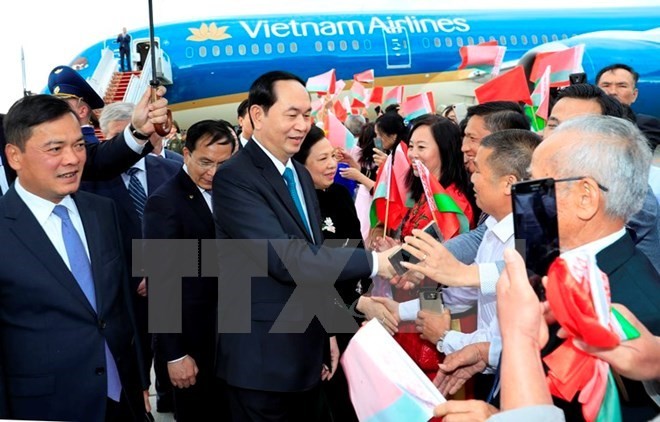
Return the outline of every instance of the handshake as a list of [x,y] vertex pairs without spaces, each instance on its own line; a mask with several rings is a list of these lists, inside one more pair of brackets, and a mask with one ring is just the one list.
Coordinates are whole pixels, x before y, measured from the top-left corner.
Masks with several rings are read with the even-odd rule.
[[422,282],[425,277],[445,286],[479,286],[479,274],[477,265],[466,265],[457,260],[453,255],[442,243],[443,236],[434,221],[421,230],[416,229],[412,231],[413,236],[407,236],[403,244],[387,236],[377,236],[371,243],[372,249],[378,252],[378,275],[391,280],[392,285],[407,290],[414,288]]

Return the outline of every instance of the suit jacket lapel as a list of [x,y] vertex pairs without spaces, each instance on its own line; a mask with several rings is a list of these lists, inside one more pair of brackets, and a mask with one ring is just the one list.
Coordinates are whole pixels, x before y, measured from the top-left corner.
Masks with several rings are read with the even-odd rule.
[[609,246],[602,250],[596,255],[598,267],[604,272],[609,275],[628,261],[634,253],[634,244],[629,234],[626,232],[622,237]]
[[77,282],[45,232],[30,210],[20,198],[12,187],[7,193],[7,212],[5,217],[14,221],[8,225],[16,237],[35,257],[38,261],[46,263],[45,267],[64,288],[69,292],[91,313],[95,316],[95,312]]
[[318,203],[318,199],[314,185],[310,175],[304,166],[294,161],[293,163],[296,170],[303,189],[307,211],[310,222],[310,227],[314,236],[315,243],[320,244],[323,242],[323,237],[320,228],[320,211],[317,205]]
[[[299,213],[290,195],[284,179],[270,159],[255,142],[248,142],[244,150],[251,155],[256,166],[262,169],[262,176],[273,189],[281,201],[283,202],[287,209],[309,241],[313,242]],[[303,185],[303,192],[306,190]]]
[[212,214],[202,193],[186,172],[182,168],[177,175],[178,181],[186,195],[184,200],[189,202],[191,207],[200,218],[209,232],[214,232],[215,229]]

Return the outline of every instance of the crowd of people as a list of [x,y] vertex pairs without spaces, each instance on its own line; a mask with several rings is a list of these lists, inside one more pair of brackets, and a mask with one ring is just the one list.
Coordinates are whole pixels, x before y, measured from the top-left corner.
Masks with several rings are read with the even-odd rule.
[[[456,105],[407,121],[393,105],[371,120],[352,115],[344,123],[358,142],[352,151],[332,145],[322,127],[313,122],[311,100],[302,78],[279,70],[258,76],[237,111],[237,125],[218,119],[197,121],[184,132],[175,123],[167,136],[158,135],[155,126],[167,123],[166,89],[158,86],[154,102],[149,91],[136,105],[120,102],[106,105],[74,70],[60,65],[49,75],[50,94],[27,96],[17,101],[1,119],[0,242],[10,252],[0,258],[0,418],[96,421],[142,421],[152,411],[148,397],[151,367],[155,372],[158,412],[173,412],[178,422],[208,420],[257,421],[357,421],[348,382],[339,360],[360,325],[376,318],[448,401],[435,407],[435,416],[447,421],[586,420],[578,394],[565,398],[548,386],[548,357],[568,343],[579,353],[609,364],[615,374],[623,421],[651,420],[658,412],[656,379],[660,378],[660,224],[657,186],[651,186],[652,154],[658,140],[659,119],[635,114],[630,108],[637,96],[635,70],[617,63],[600,71],[595,84],[567,85],[553,99],[544,133],[535,133],[519,103],[496,101],[467,107],[464,118]],[[518,182],[547,178],[554,179],[561,258],[591,255],[606,278],[612,307],[639,333],[638,337],[607,347],[594,343],[588,333],[558,324],[561,319],[551,300],[540,299],[529,282],[523,258],[515,250],[512,192]],[[402,189],[409,193],[404,211],[380,222],[370,214],[380,174],[392,159],[405,161]],[[422,169],[440,186],[453,219],[445,218],[428,192]],[[437,291],[445,305],[442,312],[424,308],[419,295]],[[401,248],[417,260],[401,263],[407,272],[399,274],[388,257]],[[439,240],[423,230],[433,221],[445,237]],[[105,140],[93,135],[97,123]]]

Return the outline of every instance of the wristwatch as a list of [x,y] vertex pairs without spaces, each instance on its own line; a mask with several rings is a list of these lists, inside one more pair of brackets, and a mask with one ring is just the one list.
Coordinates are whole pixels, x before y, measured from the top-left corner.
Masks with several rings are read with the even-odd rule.
[[134,127],[132,123],[131,123],[129,127],[129,131],[131,132],[132,136],[138,140],[145,141],[149,139],[150,135],[146,135],[140,132]]

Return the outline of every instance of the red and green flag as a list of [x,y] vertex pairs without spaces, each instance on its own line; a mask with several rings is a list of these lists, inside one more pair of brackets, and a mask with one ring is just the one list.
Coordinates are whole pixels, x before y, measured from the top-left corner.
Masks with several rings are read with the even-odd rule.
[[550,81],[551,67],[547,66],[541,77],[537,82],[534,90],[531,95],[533,106],[525,106],[525,112],[532,123],[532,129],[536,132],[541,132],[545,127],[549,112],[550,88]]
[[371,226],[373,227],[383,223],[386,229],[397,229],[411,206],[410,194],[405,182],[408,173],[410,169],[410,163],[407,157],[407,148],[404,143],[400,143],[397,147],[394,153],[390,154],[386,161],[378,171],[370,213],[370,218]]
[[400,85],[393,88],[385,95],[382,107],[385,108],[390,105],[397,104],[401,104],[403,101],[404,86]]
[[342,148],[347,151],[350,151],[356,144],[356,139],[352,134],[336,116],[332,112],[328,111],[325,116],[324,123],[324,128],[327,138],[334,147],[338,148]]
[[327,93],[334,94],[335,90],[336,80],[336,73],[334,68],[324,73],[308,78],[306,85],[308,92],[312,92],[321,95],[323,95]]
[[576,348],[572,339],[577,338],[591,346],[608,349],[616,347],[623,341],[628,341],[640,336],[636,328],[611,306],[609,278],[598,268],[594,254],[582,253],[564,253],[552,263],[548,271],[548,280],[546,286],[546,294],[549,305],[558,322],[568,333],[568,339],[543,360],[549,369],[547,379],[551,394],[570,402],[577,395],[582,407],[583,418],[588,422],[618,422],[622,420],[617,389],[609,363]]
[[561,87],[570,85],[569,75],[573,73],[577,73],[582,71],[582,60],[584,52],[584,43],[564,50],[551,52],[541,52],[536,55],[532,69],[529,78],[531,82],[537,82],[542,76],[548,66],[551,66],[550,83],[550,87]]
[[370,84],[374,82],[375,78],[374,71],[374,69],[369,69],[362,72],[355,74],[354,73],[353,79],[357,82]]
[[474,45],[469,45],[461,47],[459,51],[462,61],[457,69],[472,68],[477,69],[495,76],[499,74],[500,69],[506,49],[504,46],[498,46],[496,41],[490,41]]
[[366,89],[363,84],[357,81],[353,81],[350,91],[351,99],[352,97],[351,106],[353,108],[362,108],[367,107],[368,103],[368,95]]
[[494,78],[474,90],[477,102],[481,104],[492,101],[504,101],[523,102],[531,105],[532,103],[526,77],[522,66],[516,66],[515,68]]
[[430,173],[427,167],[421,161],[417,160],[413,163],[416,169],[423,187],[427,202],[434,219],[443,235],[444,239],[450,239],[461,233],[469,232],[469,221],[460,207],[454,199]]
[[432,92],[425,92],[407,98],[401,105],[402,112],[404,117],[408,122],[420,116],[434,112],[434,104]]

